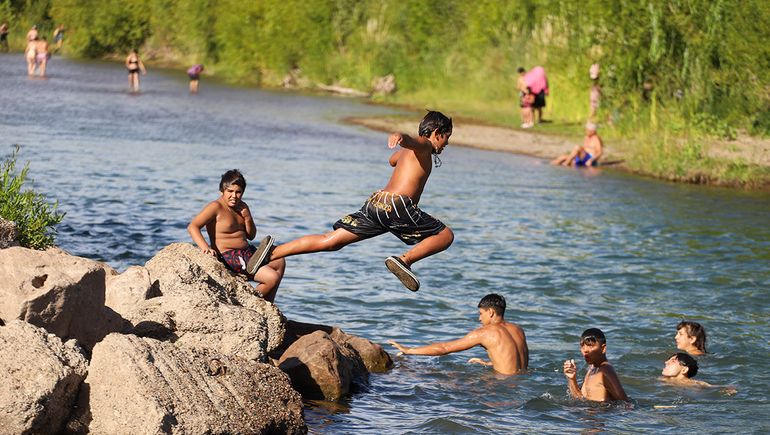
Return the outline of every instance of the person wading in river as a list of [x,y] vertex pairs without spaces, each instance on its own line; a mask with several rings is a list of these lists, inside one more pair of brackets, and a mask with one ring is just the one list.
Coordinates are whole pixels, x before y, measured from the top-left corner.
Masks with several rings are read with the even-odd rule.
[[479,315],[479,322],[483,325],[459,339],[412,348],[403,346],[392,340],[388,342],[406,355],[419,355],[438,356],[466,350],[476,346],[481,346],[485,348],[491,361],[485,361],[479,358],[471,358],[467,362],[491,366],[496,371],[505,375],[516,374],[527,369],[529,358],[525,334],[522,328],[515,324],[504,321],[504,315],[506,304],[505,300],[502,296],[495,294],[488,294],[478,303]]
[[[325,234],[309,235],[275,247],[268,257],[273,260],[295,255],[323,251],[335,251],[355,242],[390,232],[405,243],[414,247],[400,257],[390,256],[385,261],[386,266],[409,290],[418,291],[420,282],[411,270],[412,264],[424,258],[447,249],[454,240],[453,232],[441,222],[421,210],[417,205],[432,169],[432,157],[437,167],[441,165],[438,156],[447,145],[452,132],[452,120],[440,112],[429,111],[419,125],[419,136],[414,138],[404,133],[394,133],[389,136],[388,147],[392,149],[399,145],[401,149],[391,155],[389,162],[394,169],[388,184],[381,190],[372,194],[359,211],[343,217],[333,225],[334,231]],[[255,270],[260,264],[250,263],[247,271]]]

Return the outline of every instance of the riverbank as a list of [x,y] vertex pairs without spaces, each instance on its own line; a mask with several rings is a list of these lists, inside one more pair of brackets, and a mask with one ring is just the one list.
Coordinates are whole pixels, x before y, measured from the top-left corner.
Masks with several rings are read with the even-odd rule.
[[[675,159],[678,153],[656,153],[656,148],[676,146],[686,150],[693,145],[678,137],[663,137],[655,140],[649,135],[621,140],[616,132],[605,133],[600,131],[605,147],[605,154],[602,160],[602,165],[639,175],[676,182],[762,190],[770,190],[770,140],[740,134],[735,141],[711,140],[700,140],[695,154],[683,157],[678,163],[670,161],[672,154]],[[485,125],[479,121],[455,119],[451,144],[461,146],[526,155],[548,161],[559,155],[567,152],[582,140],[579,126],[571,127],[577,134],[569,135]],[[403,131],[410,132],[414,130],[414,118],[390,117],[373,118],[355,117],[344,118],[343,122],[363,126],[380,131]],[[668,155],[669,162],[661,157]]]

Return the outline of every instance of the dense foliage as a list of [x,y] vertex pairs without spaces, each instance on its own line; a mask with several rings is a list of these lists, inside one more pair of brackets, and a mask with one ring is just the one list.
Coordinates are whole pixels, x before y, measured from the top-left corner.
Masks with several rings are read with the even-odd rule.
[[56,211],[58,203],[49,204],[44,196],[29,189],[23,190],[29,168],[29,163],[17,174],[15,168],[19,147],[17,146],[12,154],[5,159],[0,170],[0,217],[15,223],[19,233],[19,242],[21,246],[36,249],[44,249],[54,244],[55,226],[62,221],[64,214]]
[[770,5],[764,0],[440,0],[131,0],[4,0],[0,14],[15,15],[21,26],[37,21],[47,29],[64,22],[69,27],[67,49],[79,55],[91,57],[124,53],[131,47],[141,47],[148,55],[183,64],[201,61],[210,70],[234,80],[275,86],[290,69],[298,67],[309,81],[368,89],[373,79],[393,72],[399,87],[398,101],[462,108],[472,116],[482,111],[510,113],[516,67],[540,64],[547,68],[556,99],[550,109],[554,118],[577,122],[586,116],[587,67],[596,61],[603,65],[604,111],[613,121],[653,129],[663,122],[725,136],[734,135],[736,127],[760,134],[770,131]]

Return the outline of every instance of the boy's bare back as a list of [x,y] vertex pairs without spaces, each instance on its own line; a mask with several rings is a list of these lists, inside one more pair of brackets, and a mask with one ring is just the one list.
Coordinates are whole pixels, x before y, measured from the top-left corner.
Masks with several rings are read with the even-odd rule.
[[497,372],[505,374],[511,374],[518,373],[528,368],[528,350],[524,331],[517,325],[507,322],[496,323],[483,326],[477,330],[483,335],[481,344],[486,350],[494,368]]

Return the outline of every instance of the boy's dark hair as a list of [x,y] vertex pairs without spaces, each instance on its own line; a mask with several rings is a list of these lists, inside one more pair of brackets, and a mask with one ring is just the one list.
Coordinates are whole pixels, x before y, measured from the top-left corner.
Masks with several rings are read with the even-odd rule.
[[234,184],[241,187],[245,192],[246,184],[245,179],[241,173],[238,169],[232,169],[224,173],[221,177],[219,188],[220,192],[224,192],[227,187]]
[[422,120],[418,130],[419,136],[429,137],[434,130],[438,134],[446,134],[451,132],[453,128],[452,125],[452,119],[437,111],[429,111]]
[[600,345],[602,344],[606,344],[606,338],[604,334],[600,329],[596,328],[589,328],[582,333],[580,341],[582,345],[582,343],[592,344],[598,341]]
[[522,67],[518,67],[517,70],[518,73],[520,74],[525,72],[525,69]]
[[497,315],[503,316],[505,311],[506,306],[506,302],[504,298],[500,295],[496,294],[488,294],[481,299],[477,308],[490,309],[494,310]]
[[688,354],[679,352],[674,355],[676,357],[680,364],[688,368],[686,375],[689,378],[693,378],[697,373],[699,368],[698,365],[697,360]]
[[700,324],[696,322],[688,321],[683,320],[676,325],[677,332],[679,329],[686,328],[687,335],[691,336],[696,337],[696,342],[695,340],[694,346],[704,353],[707,353],[706,348],[706,335],[705,328]]

